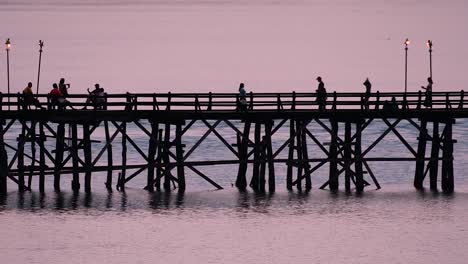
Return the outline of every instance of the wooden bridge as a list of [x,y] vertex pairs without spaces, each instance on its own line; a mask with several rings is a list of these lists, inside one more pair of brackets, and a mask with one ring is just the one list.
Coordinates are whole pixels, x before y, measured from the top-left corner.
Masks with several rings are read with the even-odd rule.
[[[148,191],[177,189],[183,193],[186,188],[185,170],[189,170],[219,189],[223,188],[202,171],[199,167],[230,164],[239,166],[235,185],[242,191],[249,186],[256,191],[275,191],[275,165],[281,164],[287,166],[286,185],[288,189],[311,190],[313,173],[327,163],[329,167],[328,181],[319,183],[320,188],[338,189],[340,180],[344,178],[345,191],[351,191],[353,186],[358,193],[371,184],[381,188],[377,179],[367,162],[375,161],[415,161],[414,187],[422,190],[424,180],[428,174],[430,188],[436,190],[439,181],[444,192],[452,192],[454,188],[453,171],[453,151],[452,126],[457,118],[468,118],[468,110],[465,106],[464,92],[433,92],[431,108],[424,105],[425,95],[420,92],[412,93],[372,93],[368,99],[363,93],[329,93],[325,110],[319,111],[315,93],[249,93],[245,101],[239,99],[239,94],[215,93],[193,94],[107,94],[102,98],[92,98],[88,110],[74,110],[54,105],[48,95],[37,95],[41,108],[25,104],[25,98],[20,94],[0,94],[0,193],[6,193],[8,184],[14,183],[20,191],[31,190],[36,186],[42,193],[45,189],[45,176],[52,175],[55,190],[60,190],[61,175],[72,174],[72,190],[80,190],[80,174],[84,174],[84,191],[91,192],[92,172],[99,171],[107,172],[106,187],[111,190],[114,182],[117,189],[123,190],[127,182],[142,174],[146,174],[146,186],[142,186]],[[229,160],[192,160],[191,156],[210,134],[214,134],[228,151],[237,158]],[[412,157],[405,157],[398,153],[399,157],[370,157],[373,149],[388,133],[394,133]],[[373,122],[380,122],[387,127],[377,139],[364,149],[361,144],[363,131]],[[401,121],[408,122],[419,133],[417,150],[413,148],[396,127]],[[195,123],[205,125],[206,131],[189,149],[184,143],[184,134],[192,128]],[[144,152],[127,131],[127,126],[131,122],[148,138]],[[81,109],[90,95],[71,95],[66,98],[74,108]],[[99,142],[92,137],[99,127],[104,127],[105,141],[99,151],[92,151],[92,145]],[[131,145],[141,158],[142,164],[127,164],[127,144]],[[289,137],[274,150],[275,135],[280,128],[289,129]],[[330,139],[323,143],[311,131],[313,126],[319,127],[328,133]],[[236,136],[235,142],[229,142],[218,127],[223,122]],[[321,151],[324,157],[310,159],[307,147],[314,143]],[[115,153],[115,142],[119,139],[121,153]],[[103,166],[101,159],[106,153],[108,162]],[[248,166],[253,166],[252,175],[247,175]],[[287,158],[278,158],[282,152],[287,152]],[[114,159],[118,154],[120,164],[115,164]],[[441,176],[438,180],[439,164],[441,164]],[[16,138],[14,145],[7,138]]]

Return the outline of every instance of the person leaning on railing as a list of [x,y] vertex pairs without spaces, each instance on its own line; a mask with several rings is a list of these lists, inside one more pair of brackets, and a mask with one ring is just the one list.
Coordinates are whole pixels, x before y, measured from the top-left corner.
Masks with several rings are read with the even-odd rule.
[[26,88],[24,88],[22,92],[23,96],[23,109],[27,109],[32,105],[36,106],[36,108],[44,109],[44,107],[42,107],[38,99],[34,97],[32,89],[32,84],[33,83],[29,82]]
[[75,110],[71,104],[63,95],[60,91],[58,86],[55,82],[53,85],[53,89],[49,92],[50,102],[52,106],[57,106],[59,110],[65,109],[69,105],[71,109]]
[[365,82],[363,84],[365,87],[365,93],[363,102],[364,104],[365,109],[368,110],[369,108],[369,100],[371,95],[371,89],[372,85],[368,78],[366,78]]
[[240,83],[239,90],[239,107],[241,111],[246,111],[247,109],[247,104],[246,95],[247,93],[244,87],[244,83]]
[[326,109],[327,92],[326,91],[324,83],[322,80],[322,78],[320,76],[315,79],[319,82],[318,87],[316,91],[317,95],[316,100],[319,106],[319,111],[322,111]]
[[426,87],[422,86],[420,87],[425,90],[425,95],[424,106],[429,107],[427,108],[432,108],[432,88],[433,82],[431,77],[428,77],[427,79],[428,83]]
[[92,104],[93,105],[95,109],[99,109],[104,106],[105,100],[104,88],[100,87],[100,85],[96,83],[95,85],[95,89],[91,91],[90,92],[89,87],[87,90],[89,94],[89,95],[86,101],[85,106],[81,109],[86,110],[88,105]]

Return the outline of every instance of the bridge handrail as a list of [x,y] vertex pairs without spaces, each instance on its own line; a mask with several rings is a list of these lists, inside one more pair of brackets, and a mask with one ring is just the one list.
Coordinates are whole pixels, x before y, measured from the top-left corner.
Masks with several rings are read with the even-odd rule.
[[[85,107],[87,98],[103,98],[102,102],[87,104],[92,108],[108,110],[191,110],[199,111],[222,110],[242,110],[239,94],[235,93],[167,93],[133,93],[107,94],[103,97],[93,96],[86,94],[71,94],[66,97],[72,107]],[[386,101],[390,101],[395,96],[397,106],[404,109],[417,109],[424,108],[425,95],[424,91],[412,92],[381,92],[377,91],[369,94],[354,92],[335,92],[327,94],[328,98],[326,102],[327,109],[354,109],[358,108],[367,109],[381,109]],[[281,111],[288,110],[312,109],[305,106],[318,106],[317,93],[298,92],[284,93],[252,93],[247,94],[246,105],[247,110],[258,109],[268,109]],[[465,103],[464,90],[459,91],[432,92],[431,103],[432,108],[464,108]],[[35,110],[34,106],[25,102],[25,96],[19,93],[13,94],[0,93],[0,111],[14,111],[28,109]],[[38,105],[54,110],[50,96],[46,94],[33,95],[40,101]]]

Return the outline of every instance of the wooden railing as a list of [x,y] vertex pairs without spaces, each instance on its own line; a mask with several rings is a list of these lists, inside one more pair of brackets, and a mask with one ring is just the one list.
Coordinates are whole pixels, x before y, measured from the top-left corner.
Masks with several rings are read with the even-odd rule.
[[[90,109],[97,110],[122,110],[133,111],[137,110],[170,111],[272,111],[318,110],[317,93],[248,93],[245,100],[240,100],[239,94],[233,93],[213,93],[170,93],[106,94],[102,97],[91,96],[87,94],[71,94],[66,98],[69,102],[68,106],[62,107],[54,103],[51,97],[46,94],[33,95],[40,102],[37,106],[25,103],[25,97],[21,94],[0,94],[0,111],[36,110],[40,107],[50,110],[75,108],[79,110],[86,106]],[[403,93],[399,92],[371,93],[367,101],[365,93],[341,93],[333,92],[327,94],[326,111],[351,109],[376,110],[382,109],[387,105],[398,106],[398,109],[422,109],[426,108],[441,109],[463,109],[466,102],[463,90],[456,92],[432,92],[432,103],[430,107],[425,105],[426,96],[423,91]],[[85,104],[88,98],[92,98],[91,103]],[[396,99],[392,105],[392,98]]]

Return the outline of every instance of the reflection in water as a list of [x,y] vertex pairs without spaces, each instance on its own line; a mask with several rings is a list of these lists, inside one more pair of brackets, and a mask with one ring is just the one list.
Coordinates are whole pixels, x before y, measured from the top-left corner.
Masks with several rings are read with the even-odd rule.
[[34,211],[38,209],[64,211],[95,210],[102,211],[152,210],[198,210],[206,208],[217,210],[232,209],[237,212],[246,213],[270,213],[272,207],[274,212],[289,211],[294,214],[302,214],[314,211],[323,214],[350,212],[360,207],[371,206],[375,203],[396,203],[405,202],[409,199],[422,205],[430,204],[434,206],[440,206],[444,204],[449,204],[458,198],[463,199],[468,197],[468,193],[455,193],[450,195],[442,193],[427,191],[401,192],[386,192],[382,191],[359,194],[342,192],[333,193],[326,191],[304,192],[278,192],[274,194],[266,193],[228,191],[200,192],[182,194],[177,192],[159,192],[149,193],[138,190],[128,190],[124,192],[87,193],[81,192],[53,192],[53,195],[36,192],[13,192],[0,196],[0,210],[29,210]]

